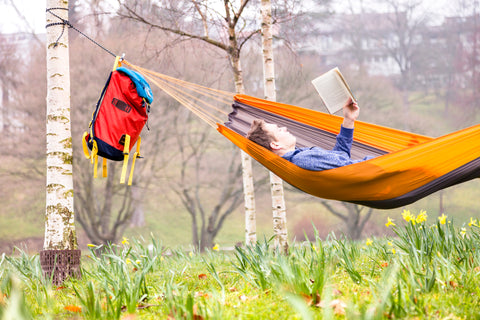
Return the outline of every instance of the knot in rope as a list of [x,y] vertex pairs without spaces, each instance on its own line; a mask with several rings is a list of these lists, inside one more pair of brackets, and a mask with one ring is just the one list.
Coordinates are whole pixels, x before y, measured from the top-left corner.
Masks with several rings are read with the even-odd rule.
[[57,25],[62,25],[62,31],[61,33],[55,42],[54,47],[57,47],[60,39],[62,36],[65,30],[65,26],[67,26],[71,28],[73,28],[73,26],[68,20],[64,19],[58,15],[52,12],[52,10],[68,10],[67,8],[55,7],[51,8],[47,8],[46,11],[47,12],[51,14],[55,17],[59,19],[62,22],[56,22],[50,23],[46,25],[46,28]]
[[94,40],[76,28],[67,20],[52,12],[52,10],[69,10],[68,8],[56,7],[51,7],[53,8],[48,8],[47,7],[46,12],[51,14],[55,17],[60,20],[60,22],[56,22],[50,23],[46,25],[46,28],[53,26],[59,25],[63,25],[61,33],[55,42],[54,47],[57,47],[60,39],[62,36],[65,30],[65,26],[67,26],[72,29],[76,31],[83,36],[92,42],[96,45],[104,50],[111,55],[115,57],[117,56],[116,54],[104,47]]

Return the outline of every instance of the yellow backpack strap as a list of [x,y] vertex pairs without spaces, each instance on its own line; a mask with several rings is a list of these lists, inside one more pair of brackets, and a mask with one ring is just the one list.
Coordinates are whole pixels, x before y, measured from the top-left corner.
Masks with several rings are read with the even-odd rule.
[[103,162],[102,166],[103,170],[102,173],[102,177],[105,178],[108,176],[107,165],[107,159],[105,158],[103,158]]
[[88,136],[88,132],[87,131],[83,133],[82,139],[83,151],[86,158],[89,159],[91,158],[90,152],[87,144],[86,137]]
[[[92,146],[92,152],[90,157],[92,165],[94,162],[95,158],[97,158],[98,148],[97,142],[94,140],[93,139]],[[95,160],[98,161],[98,160],[99,159]]]
[[132,163],[129,177],[128,184],[130,186],[132,185],[133,175],[136,159],[140,157],[140,153],[141,137],[139,136],[137,141],[136,144],[136,152],[134,153]]
[[98,163],[98,155],[96,154],[92,157],[94,168],[93,173],[93,177],[96,178],[98,177],[98,169],[97,171]]
[[130,146],[130,137],[127,133],[125,136],[124,149],[124,159],[121,177],[120,182],[122,184],[126,183],[125,182],[127,169],[129,156]]

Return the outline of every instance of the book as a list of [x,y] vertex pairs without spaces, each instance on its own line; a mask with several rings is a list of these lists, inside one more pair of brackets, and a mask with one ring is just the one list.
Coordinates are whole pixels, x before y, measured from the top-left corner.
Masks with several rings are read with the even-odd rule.
[[356,100],[352,92],[345,79],[338,68],[339,67],[335,67],[311,81],[313,85],[317,91],[330,114],[333,114],[341,110],[350,97],[353,101],[357,101]]

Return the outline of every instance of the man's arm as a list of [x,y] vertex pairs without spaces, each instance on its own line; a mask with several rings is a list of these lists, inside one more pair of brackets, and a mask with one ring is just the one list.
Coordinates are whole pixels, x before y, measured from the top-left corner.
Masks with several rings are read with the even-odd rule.
[[343,109],[344,120],[342,126],[346,128],[353,129],[355,121],[359,115],[360,108],[359,107],[356,101],[352,101],[351,97],[349,99],[344,106]]

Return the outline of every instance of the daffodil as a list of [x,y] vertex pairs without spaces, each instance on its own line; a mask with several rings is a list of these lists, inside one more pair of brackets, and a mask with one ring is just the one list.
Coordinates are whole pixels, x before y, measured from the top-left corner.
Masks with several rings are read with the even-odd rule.
[[396,254],[396,252],[395,248],[391,248],[390,250],[392,254]]
[[215,245],[212,249],[212,250],[217,251],[219,251],[219,246],[220,245],[216,244]]
[[193,252],[191,250],[189,253],[190,258],[191,257],[193,257]]
[[131,261],[128,257],[126,260],[126,264],[131,264]]
[[395,226],[396,226],[396,225],[390,217],[386,218],[388,219],[387,223],[385,225],[386,227]]
[[129,243],[129,242],[128,238],[124,237],[123,238],[123,239],[121,243],[124,245],[128,245]]
[[97,246],[94,244],[87,244],[88,247],[92,247],[93,248]]
[[134,262],[137,264],[141,264],[141,260],[138,259]]
[[387,244],[390,246],[393,246],[392,242],[389,241]]
[[466,228],[462,227],[460,233],[462,236],[463,237],[465,237],[467,231]]
[[443,214],[439,217],[438,217],[440,224],[444,225],[446,222],[447,215],[446,217],[446,215],[442,213]]
[[371,246],[373,243],[373,241],[369,238],[367,238],[366,243],[367,246]]
[[471,216],[470,221],[468,224],[470,227],[473,226],[478,226],[477,220],[472,218]]
[[426,213],[426,211],[422,210],[421,210],[419,215],[417,216],[416,221],[417,223],[421,223],[426,221],[428,216]]
[[411,213],[409,210],[404,209],[402,213],[402,216],[406,222],[410,222],[410,221],[414,222],[415,218]]

